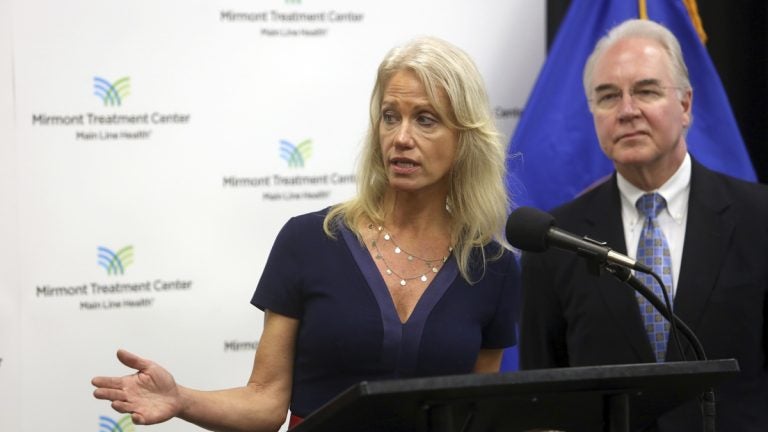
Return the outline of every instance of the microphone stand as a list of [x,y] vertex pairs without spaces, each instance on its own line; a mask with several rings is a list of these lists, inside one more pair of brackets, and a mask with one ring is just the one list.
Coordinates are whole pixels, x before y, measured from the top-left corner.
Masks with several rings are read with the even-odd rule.
[[[604,263],[604,269],[621,281],[629,285],[638,292],[652,304],[671,324],[672,336],[675,340],[682,359],[686,359],[675,330],[679,329],[693,348],[697,360],[706,360],[706,356],[702,345],[692,330],[663,303],[654,293],[632,274],[628,268],[614,264]],[[714,389],[708,387],[699,398],[701,407],[704,432],[716,432],[715,421],[716,413]],[[660,277],[651,271],[650,274],[659,282]],[[665,295],[668,305],[670,300]]]

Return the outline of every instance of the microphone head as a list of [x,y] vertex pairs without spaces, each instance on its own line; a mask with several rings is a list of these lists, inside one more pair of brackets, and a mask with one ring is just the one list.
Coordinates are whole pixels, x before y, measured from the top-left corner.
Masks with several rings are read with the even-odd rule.
[[550,228],[556,224],[553,216],[540,210],[530,207],[519,207],[509,215],[506,226],[506,238],[512,246],[525,251],[536,252],[544,252],[548,247],[548,233]]

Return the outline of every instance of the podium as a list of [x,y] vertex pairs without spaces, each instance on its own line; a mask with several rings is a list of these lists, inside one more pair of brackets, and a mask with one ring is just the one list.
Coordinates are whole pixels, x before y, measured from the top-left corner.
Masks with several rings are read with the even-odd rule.
[[609,432],[623,432],[634,431],[651,424],[658,417],[681,404],[695,399],[708,388],[736,375],[739,369],[735,359],[718,360],[544,369],[493,374],[473,374],[380,381],[363,381],[351,387],[310,415],[290,432],[520,432],[524,431]]

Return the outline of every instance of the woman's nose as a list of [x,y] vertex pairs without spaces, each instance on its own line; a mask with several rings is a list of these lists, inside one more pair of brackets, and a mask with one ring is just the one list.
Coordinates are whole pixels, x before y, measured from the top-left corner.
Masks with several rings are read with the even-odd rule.
[[414,143],[412,127],[412,122],[405,120],[401,124],[395,134],[394,141],[397,146],[404,146],[408,147],[413,146]]

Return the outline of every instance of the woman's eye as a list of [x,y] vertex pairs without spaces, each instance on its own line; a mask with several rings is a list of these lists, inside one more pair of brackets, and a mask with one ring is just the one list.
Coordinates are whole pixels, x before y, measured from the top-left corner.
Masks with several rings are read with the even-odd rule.
[[429,126],[433,125],[437,123],[437,119],[436,119],[432,116],[423,114],[418,116],[417,120],[419,124],[425,126]]
[[396,121],[396,116],[391,112],[386,112],[382,113],[382,120],[386,123],[392,123]]

